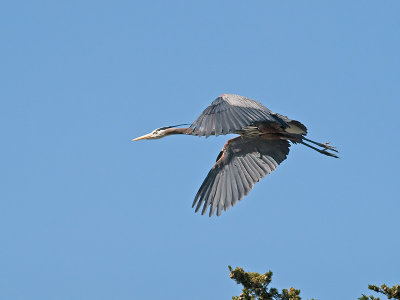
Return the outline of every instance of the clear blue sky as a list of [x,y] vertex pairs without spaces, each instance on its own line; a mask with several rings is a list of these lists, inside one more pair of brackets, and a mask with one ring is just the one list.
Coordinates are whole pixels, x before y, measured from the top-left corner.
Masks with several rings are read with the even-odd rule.
[[[0,96],[1,102],[0,299],[229,299],[241,290],[229,277],[227,265],[258,272],[274,271],[272,287],[297,287],[305,299],[357,299],[370,283],[400,284],[399,189],[400,33],[400,1],[206,1],[8,1],[0,5]],[[221,93],[235,93],[256,99],[272,110],[301,121],[309,127],[309,137],[319,141],[329,141],[340,149],[341,159],[326,157],[300,145],[292,146],[290,155],[275,172],[256,185],[246,198],[221,216],[211,218],[194,213],[191,207],[193,198],[228,136],[204,138],[176,136],[154,141],[130,142],[133,138],[162,126],[191,122]]]

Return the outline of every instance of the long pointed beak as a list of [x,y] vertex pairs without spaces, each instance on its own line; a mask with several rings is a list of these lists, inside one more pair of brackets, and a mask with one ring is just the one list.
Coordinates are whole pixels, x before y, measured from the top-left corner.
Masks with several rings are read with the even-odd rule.
[[132,139],[132,141],[136,141],[144,139],[149,139],[151,137],[151,133],[147,134],[136,138],[134,139]]

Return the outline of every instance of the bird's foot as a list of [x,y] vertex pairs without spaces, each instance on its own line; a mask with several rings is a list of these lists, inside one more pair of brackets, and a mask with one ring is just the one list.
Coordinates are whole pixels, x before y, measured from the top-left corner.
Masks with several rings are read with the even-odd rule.
[[330,142],[328,142],[320,144],[320,146],[328,150],[334,151],[337,152],[339,151],[335,149],[337,148],[335,147],[330,145],[329,146]]

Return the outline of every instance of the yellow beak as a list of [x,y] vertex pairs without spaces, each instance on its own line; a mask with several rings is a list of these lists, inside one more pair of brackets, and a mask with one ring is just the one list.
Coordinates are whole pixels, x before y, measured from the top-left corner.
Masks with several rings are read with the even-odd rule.
[[151,133],[144,135],[134,139],[132,139],[132,141],[136,141],[144,139],[149,139],[151,137]]

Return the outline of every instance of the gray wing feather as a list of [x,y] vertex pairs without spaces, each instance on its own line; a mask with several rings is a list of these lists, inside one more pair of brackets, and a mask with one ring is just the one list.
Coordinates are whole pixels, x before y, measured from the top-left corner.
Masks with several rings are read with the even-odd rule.
[[193,123],[190,127],[193,131],[191,134],[201,136],[220,135],[233,133],[255,122],[262,121],[266,121],[277,122],[286,128],[291,120],[286,117],[274,113],[257,101],[238,95],[225,94],[219,97],[212,102]]
[[269,156],[263,156],[263,160],[266,161],[266,162],[269,166],[271,170],[274,170],[277,166],[277,164],[275,160]]
[[234,123],[235,127],[244,128],[242,127],[248,126],[248,122],[246,118],[239,112],[237,108],[232,108],[231,111],[232,119]]
[[257,177],[257,181],[259,181],[265,174],[265,173],[262,169],[258,164],[257,162],[257,158],[255,157],[254,153],[250,153],[252,154],[249,154],[249,160],[252,166],[256,173]]
[[[239,184],[235,179],[235,171],[230,167],[229,173],[230,179],[229,179],[231,187],[231,199],[229,203],[230,206],[234,206],[237,201],[234,200],[239,198],[238,186]],[[228,207],[224,210],[226,210],[230,207]],[[234,183],[236,182],[237,184]]]
[[247,157],[244,157],[244,160],[247,165],[247,169],[251,177],[252,181],[253,184],[257,182],[258,182],[258,177],[256,173],[256,171],[252,165],[250,160],[249,156],[245,156]]
[[[222,182],[224,178],[222,173],[221,172],[219,181],[217,185],[215,194],[214,199],[210,199],[211,203],[210,204],[210,210],[209,214],[210,216],[214,214],[214,212],[218,205],[220,201],[222,186]],[[208,199],[207,201],[209,201]]]
[[265,140],[258,138],[242,137],[238,137],[229,141],[224,147],[222,156],[210,171],[204,181],[194,199],[193,208],[196,204],[196,213],[203,205],[202,212],[203,215],[209,207],[209,215],[212,216],[216,210],[217,215],[221,214],[223,210],[227,210],[234,205],[250,192],[256,182],[260,181],[264,176],[269,174],[286,158],[289,151],[289,142],[285,140]]
[[238,163],[234,163],[233,170],[233,174],[234,178],[233,179],[235,183],[236,181],[236,186],[233,182],[233,185],[235,185],[237,189],[237,196],[235,197],[236,196],[233,197],[232,206],[234,206],[238,200],[239,199],[243,198],[245,195],[245,189],[243,183],[242,179],[241,181],[241,176],[244,176],[238,166]]
[[215,180],[215,176],[207,176],[206,180],[203,183],[196,195],[193,203],[193,207],[194,206],[198,200],[198,202],[197,206],[195,210],[197,212],[200,208],[205,199],[205,197],[209,197],[210,193],[210,190],[213,186],[213,184],[212,184]]
[[[217,134],[217,136],[222,132],[221,115],[218,111],[214,116],[215,117],[214,130],[216,136]],[[206,135],[207,138],[213,132],[209,132],[205,133],[204,131],[199,130],[198,136],[205,135]],[[190,125],[193,126],[193,125],[194,124]]]
[[205,201],[202,211],[202,215],[205,213],[207,208],[210,204],[212,199],[214,199],[217,186],[218,186],[219,180],[221,176],[220,175],[222,174],[217,174],[217,177],[216,175],[215,180],[211,186],[211,188],[208,194],[205,194],[202,198],[203,201]]
[[218,201],[218,207],[217,214],[218,216],[221,214],[222,210],[224,207],[224,203],[227,202],[227,194],[228,184],[227,179],[228,181],[228,176],[226,168],[223,171],[222,178],[219,185],[220,191],[220,197]]
[[240,164],[240,165],[239,169],[242,174],[242,181],[244,188],[244,196],[247,195],[248,191],[252,189],[253,185],[252,186],[252,181],[251,177],[246,169],[246,166],[243,161],[244,160],[241,156],[240,158],[239,156],[238,161]]
[[211,114],[207,120],[206,128],[206,132],[212,132],[214,129],[215,124],[214,122],[215,116],[213,113],[212,116]]
[[226,195],[224,203],[224,210],[227,211],[231,205],[232,199],[233,198],[232,183],[230,165],[228,165],[230,164],[226,165]]

